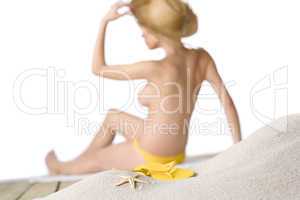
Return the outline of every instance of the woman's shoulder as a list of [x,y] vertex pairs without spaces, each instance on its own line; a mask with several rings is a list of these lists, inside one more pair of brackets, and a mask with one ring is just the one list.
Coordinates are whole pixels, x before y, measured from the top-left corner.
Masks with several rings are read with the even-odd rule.
[[194,48],[194,50],[196,53],[198,58],[199,64],[204,65],[210,62],[214,62],[212,55],[210,54],[208,50],[203,47],[197,47],[199,48]]
[[209,50],[207,50],[203,47],[198,47],[190,49],[195,52],[200,56],[206,57],[204,56],[209,57],[210,55],[211,54],[207,51]]

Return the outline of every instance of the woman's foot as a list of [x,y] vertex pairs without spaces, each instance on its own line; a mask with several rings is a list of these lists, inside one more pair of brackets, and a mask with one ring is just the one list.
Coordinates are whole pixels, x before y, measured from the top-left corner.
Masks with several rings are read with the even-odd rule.
[[76,158],[70,161],[64,162],[59,161],[54,151],[52,149],[47,155],[45,159],[48,169],[50,175],[57,175],[61,174],[68,175],[82,174],[89,173],[89,168],[90,168],[97,164],[96,159],[96,152],[86,151]]
[[60,174],[60,161],[58,160],[56,155],[54,151],[53,150],[49,152],[48,153],[45,159],[48,170],[50,175],[56,175]]

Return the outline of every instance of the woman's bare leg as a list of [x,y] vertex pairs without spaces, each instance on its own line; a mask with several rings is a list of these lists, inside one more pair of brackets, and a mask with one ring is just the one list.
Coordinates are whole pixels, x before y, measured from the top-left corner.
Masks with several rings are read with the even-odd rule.
[[144,163],[144,159],[134,148],[131,142],[126,142],[110,145],[81,158],[81,159],[68,162],[60,162],[57,166],[57,170],[59,174],[68,174],[66,175],[75,174],[84,174],[97,172],[114,168],[124,170],[131,170],[136,166]]
[[127,141],[131,141],[134,138],[141,134],[144,130],[143,131],[144,124],[144,120],[138,117],[125,112],[114,109],[110,109],[108,113],[106,118],[103,123],[102,126],[91,143],[88,149],[101,148],[106,146],[111,145],[117,131],[121,132],[124,137],[125,137]]
[[49,152],[46,158],[46,162],[49,170],[51,174],[56,174],[60,173],[58,169],[58,165],[63,163],[66,165],[75,165],[82,162],[82,161],[87,159],[92,156],[98,151],[103,148],[111,145],[117,131],[121,132],[128,142],[132,141],[133,137],[137,137],[144,132],[144,120],[135,116],[118,110],[112,109],[108,113],[101,127],[92,141],[88,148],[76,158],[74,160],[66,162],[59,162],[54,152],[54,151]]

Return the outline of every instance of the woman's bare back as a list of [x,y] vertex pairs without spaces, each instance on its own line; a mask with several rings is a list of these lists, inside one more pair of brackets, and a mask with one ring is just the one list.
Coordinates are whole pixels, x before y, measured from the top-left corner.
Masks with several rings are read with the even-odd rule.
[[205,59],[207,60],[206,52],[202,49],[192,49],[181,55],[175,55],[156,63],[160,70],[159,76],[151,77],[146,86],[139,93],[139,98],[140,103],[149,108],[149,114],[144,123],[144,133],[139,139],[141,144],[146,150],[159,155],[173,155],[184,151],[188,136],[188,127],[191,115],[194,108],[198,92],[203,81],[206,68],[205,63]]

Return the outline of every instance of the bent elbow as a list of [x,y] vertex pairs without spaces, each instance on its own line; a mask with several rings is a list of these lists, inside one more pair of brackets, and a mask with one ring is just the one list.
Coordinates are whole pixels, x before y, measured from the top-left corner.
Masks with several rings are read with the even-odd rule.
[[92,68],[92,73],[97,76],[99,75],[99,72],[97,70],[93,69]]
[[101,67],[100,67],[96,65],[92,65],[92,72],[94,75],[99,76],[101,72]]
[[106,65],[103,65],[99,63],[93,63],[92,66],[92,72],[94,75],[101,76],[101,75],[106,67]]

